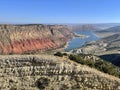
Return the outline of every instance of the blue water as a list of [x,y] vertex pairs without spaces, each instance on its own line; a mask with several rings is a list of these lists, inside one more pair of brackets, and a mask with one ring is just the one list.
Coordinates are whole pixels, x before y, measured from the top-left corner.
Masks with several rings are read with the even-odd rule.
[[68,47],[65,49],[66,51],[69,50],[81,47],[87,42],[95,41],[101,39],[99,37],[95,35],[93,31],[76,31],[76,33],[86,35],[90,37],[86,38],[82,38],[84,39],[77,37],[76,37],[70,41]]

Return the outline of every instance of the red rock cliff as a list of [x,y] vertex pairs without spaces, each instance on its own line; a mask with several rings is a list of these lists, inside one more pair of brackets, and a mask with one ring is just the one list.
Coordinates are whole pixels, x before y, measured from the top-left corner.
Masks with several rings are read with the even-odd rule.
[[58,48],[62,46],[68,42],[68,41],[71,37],[70,32],[66,26],[58,25],[0,25],[0,54],[12,54],[10,53],[20,54],[24,53],[33,52],[40,50],[40,51],[44,51],[52,49],[54,49]]

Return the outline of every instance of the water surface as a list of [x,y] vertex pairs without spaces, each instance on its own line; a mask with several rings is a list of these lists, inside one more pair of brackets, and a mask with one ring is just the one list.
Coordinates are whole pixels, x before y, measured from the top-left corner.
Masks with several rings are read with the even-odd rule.
[[69,50],[81,47],[87,42],[95,41],[100,39],[98,36],[97,37],[93,31],[76,31],[77,34],[81,34],[89,36],[88,38],[82,38],[76,37],[70,41],[67,48],[65,49],[66,51]]

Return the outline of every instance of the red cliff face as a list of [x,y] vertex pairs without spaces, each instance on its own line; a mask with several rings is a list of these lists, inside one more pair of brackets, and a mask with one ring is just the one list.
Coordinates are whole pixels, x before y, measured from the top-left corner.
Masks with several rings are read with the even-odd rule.
[[60,47],[64,45],[71,37],[70,32],[66,26],[50,25],[0,25],[0,54],[12,54],[10,53],[21,54],[25,53],[34,52],[40,50],[40,51],[44,51],[52,49],[55,49]]

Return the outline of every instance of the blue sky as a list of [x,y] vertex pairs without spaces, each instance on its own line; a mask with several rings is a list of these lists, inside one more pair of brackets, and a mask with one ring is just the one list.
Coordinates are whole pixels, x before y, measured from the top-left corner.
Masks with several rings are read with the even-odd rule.
[[120,23],[120,0],[0,0],[0,23]]

